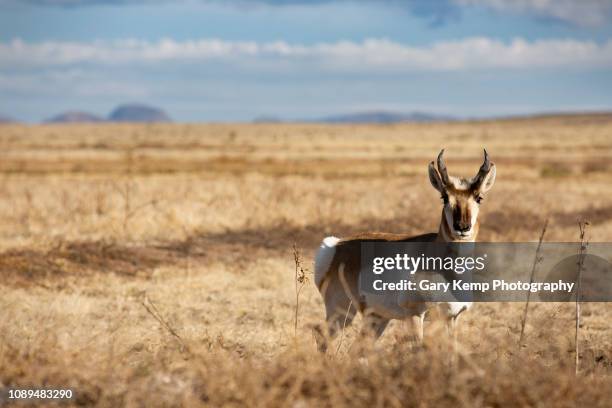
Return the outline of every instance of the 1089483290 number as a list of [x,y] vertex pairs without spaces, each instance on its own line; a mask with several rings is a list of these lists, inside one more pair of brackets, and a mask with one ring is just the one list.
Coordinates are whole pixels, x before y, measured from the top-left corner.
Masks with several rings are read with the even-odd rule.
[[11,388],[5,390],[5,396],[8,400],[29,399],[73,399],[73,391],[70,389],[23,389],[9,389]]

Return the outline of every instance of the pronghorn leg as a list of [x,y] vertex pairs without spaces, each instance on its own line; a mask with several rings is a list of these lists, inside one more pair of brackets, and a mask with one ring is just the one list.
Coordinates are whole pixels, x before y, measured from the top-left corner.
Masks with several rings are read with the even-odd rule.
[[424,320],[427,312],[427,308],[424,304],[412,301],[408,297],[404,298],[401,294],[397,304],[404,309],[406,318],[407,316],[409,318],[403,320],[404,326],[408,326],[401,337],[399,342],[418,347],[423,346],[424,332]]
[[390,320],[379,315],[375,313],[365,313],[364,316],[364,320],[362,328],[360,333],[362,337],[370,335],[373,336],[373,340],[376,340],[382,335]]
[[331,279],[325,282],[322,290],[326,311],[326,318],[327,334],[318,326],[314,328],[313,332],[317,345],[319,351],[325,353],[328,348],[328,341],[333,339],[337,334],[342,331],[351,324],[357,312],[356,306],[352,304],[351,300],[344,291],[340,282],[336,279]]
[[415,333],[415,337],[416,343],[418,346],[422,346],[423,342],[424,334],[424,323],[425,313],[421,313],[420,315],[414,316],[412,318],[413,329]]
[[419,347],[423,345],[424,325],[424,321],[425,313],[420,314],[409,317],[411,318],[404,321],[406,327],[408,326],[401,336],[398,338],[398,342],[411,345],[415,347]]
[[[374,343],[369,343],[370,341],[374,342],[382,335],[390,320],[375,313],[364,312],[363,315],[363,321],[358,340],[362,340],[353,342],[350,349],[358,356],[361,363],[367,366],[368,363],[366,357],[367,352],[370,350],[368,346]],[[354,349],[352,348],[356,345],[358,346]]]

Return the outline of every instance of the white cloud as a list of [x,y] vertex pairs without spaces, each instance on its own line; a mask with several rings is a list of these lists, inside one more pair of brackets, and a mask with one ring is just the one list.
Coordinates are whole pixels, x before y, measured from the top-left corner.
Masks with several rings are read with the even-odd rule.
[[488,7],[503,12],[509,11],[510,12],[532,14],[544,17],[551,17],[566,22],[583,26],[595,26],[602,25],[609,21],[612,13],[612,1],[608,0],[452,0],[457,4],[465,6],[481,6]]
[[612,68],[612,39],[604,44],[569,39],[528,41],[519,38],[506,42],[480,37],[453,41],[439,42],[429,46],[416,47],[382,39],[369,39],[359,43],[347,41],[309,45],[290,44],[282,41],[265,43],[249,42],[236,42],[213,39],[205,39],[183,42],[166,39],[156,42],[125,40],[109,42],[53,42],[29,43],[18,40],[0,44],[0,69],[42,68],[81,65],[116,65],[193,62],[204,65],[209,62],[223,62],[246,69],[287,70],[302,71],[305,67],[333,72],[444,71],[491,69],[569,68]]

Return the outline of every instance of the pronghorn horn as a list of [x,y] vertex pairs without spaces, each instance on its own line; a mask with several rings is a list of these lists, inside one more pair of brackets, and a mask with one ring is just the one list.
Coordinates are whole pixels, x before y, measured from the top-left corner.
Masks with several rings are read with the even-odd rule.
[[449,185],[450,184],[450,180],[448,174],[446,166],[443,159],[444,149],[442,149],[439,154],[437,160],[438,170],[442,178],[442,180],[445,185]]
[[488,172],[489,172],[491,168],[491,164],[489,158],[488,152],[484,148],[484,161],[480,168],[478,173],[474,179],[474,183],[472,183],[476,186],[480,186]]

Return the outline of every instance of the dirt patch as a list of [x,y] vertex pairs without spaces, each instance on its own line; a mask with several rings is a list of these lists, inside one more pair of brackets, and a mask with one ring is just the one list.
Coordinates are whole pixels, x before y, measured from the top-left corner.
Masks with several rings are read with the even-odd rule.
[[40,251],[28,249],[8,251],[0,254],[0,273],[3,277],[3,282],[8,285],[27,286],[33,283],[38,283],[68,276],[89,276],[95,273],[111,273],[133,277],[148,277],[154,268],[165,263],[172,263],[178,254],[152,247],[131,247],[103,241],[99,242],[74,242],[62,243],[56,247],[46,251]]

